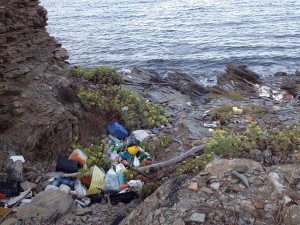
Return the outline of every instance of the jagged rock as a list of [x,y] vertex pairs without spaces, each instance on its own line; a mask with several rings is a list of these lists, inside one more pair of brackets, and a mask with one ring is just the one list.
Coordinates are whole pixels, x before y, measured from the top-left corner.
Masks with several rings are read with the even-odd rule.
[[178,218],[174,221],[174,225],[185,225],[185,223],[183,219],[182,218]]
[[[206,166],[205,171],[211,176],[202,176],[199,174],[193,177],[183,179],[177,178],[174,180],[169,180],[143,202],[126,217],[121,223],[121,225],[138,224],[146,225],[159,224],[159,219],[163,213],[169,224],[183,224],[185,220],[188,224],[193,223],[199,223],[207,225],[214,224],[221,224],[235,221],[239,224],[252,224],[254,221],[258,224],[275,224],[277,219],[273,215],[278,213],[278,201],[281,197],[274,189],[273,184],[268,177],[268,172],[273,170],[280,171],[280,166],[274,166],[270,168],[263,167],[258,163],[251,160],[243,159],[233,159],[231,160],[221,159],[214,161]],[[248,169],[245,174],[250,181],[258,179],[265,181],[260,183],[252,182],[251,187],[247,189],[244,185],[228,182],[233,168],[238,165],[245,165]],[[221,184],[218,190],[210,194],[201,191],[206,189],[208,184],[212,184],[212,182],[218,182]],[[298,204],[300,200],[298,192],[288,188],[287,195],[293,196],[290,198]],[[196,192],[187,188],[191,182],[197,182],[200,190]],[[282,205],[281,211],[283,216],[289,206]],[[296,209],[292,213],[293,218],[296,218]],[[284,181],[283,185],[286,187],[289,181]],[[287,165],[287,167],[294,168],[295,165]],[[180,179],[182,183],[177,183],[176,180]],[[167,214],[168,210],[174,213]],[[200,216],[195,216],[198,214],[204,214]],[[176,189],[172,184],[176,184]],[[181,219],[177,218],[179,214]]]
[[209,93],[209,91],[201,85],[197,83],[197,81],[192,77],[185,73],[175,72],[173,73],[169,73],[167,77],[165,79],[170,85],[173,89],[177,90],[184,94],[187,94],[191,96],[199,97],[204,95],[205,94]]
[[37,184],[26,181],[25,181],[20,184],[20,185],[24,191],[28,190],[32,190],[36,189],[37,185]]
[[84,209],[77,210],[75,213],[75,215],[80,216],[89,215],[93,213],[93,210],[90,208],[82,208]]
[[213,190],[207,187],[203,187],[200,189],[203,193],[204,192],[208,194],[213,194],[214,193]]
[[193,222],[202,223],[206,220],[205,219],[206,215],[202,213],[195,213],[197,212],[194,213],[190,216],[189,221]]
[[227,73],[229,74],[233,74],[238,76],[242,78],[247,80],[248,81],[254,82],[256,83],[259,78],[259,75],[251,70],[246,67],[248,66],[241,66],[237,67],[233,65],[229,64],[227,66],[226,64]]
[[218,90],[219,93],[229,92],[233,92],[241,94],[241,95],[246,97],[253,96],[257,96],[256,90],[253,86],[253,85],[259,83],[259,75],[254,72],[250,70],[245,66],[241,66],[237,67],[230,64],[226,66],[226,73],[225,73],[220,76],[218,76],[217,82],[218,86],[214,88],[214,90]]
[[197,182],[191,182],[189,186],[187,187],[191,190],[196,191],[198,190],[198,186]]
[[260,170],[262,169],[262,165],[259,163],[251,160],[245,159],[233,159],[231,160],[224,159],[220,160],[215,160],[208,164],[206,167],[205,171],[209,172],[213,175],[219,175],[217,174],[222,173],[225,171],[231,171],[233,170],[235,165],[246,165],[253,170]]
[[20,219],[36,218],[36,219],[44,221],[47,220],[53,220],[60,215],[64,215],[73,208],[74,202],[71,196],[66,194],[66,193],[59,190],[54,191],[50,190],[48,191],[39,193],[32,201],[32,202],[28,204],[21,207],[20,208],[17,213],[17,217]]
[[16,225],[18,221],[16,218],[10,218],[1,223],[1,225]]
[[[67,51],[61,47],[46,31],[46,10],[40,6],[38,0],[8,0],[0,2],[0,44],[1,48],[0,53],[0,72],[1,76],[0,93],[0,151],[5,151],[12,150],[28,159],[56,159],[61,152],[67,149],[72,141],[73,137],[77,135],[77,118],[72,115],[71,110],[63,105],[56,98],[58,86],[68,86],[71,82],[66,76],[68,73],[68,64],[63,60],[67,59]],[[53,67],[60,68],[54,71]],[[47,77],[46,74],[51,74],[51,77]]]

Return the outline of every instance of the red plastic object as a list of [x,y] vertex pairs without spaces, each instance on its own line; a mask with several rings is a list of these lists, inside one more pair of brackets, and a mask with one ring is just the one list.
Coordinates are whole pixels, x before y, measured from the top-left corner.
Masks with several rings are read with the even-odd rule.
[[287,93],[284,94],[284,99],[287,100],[291,100],[293,97],[291,94]]
[[146,160],[145,163],[146,166],[148,166],[152,164],[152,161],[150,160]]
[[0,194],[0,199],[6,199],[5,195],[1,193]]
[[127,184],[119,186],[119,187],[120,190],[131,187],[128,185],[130,184]]

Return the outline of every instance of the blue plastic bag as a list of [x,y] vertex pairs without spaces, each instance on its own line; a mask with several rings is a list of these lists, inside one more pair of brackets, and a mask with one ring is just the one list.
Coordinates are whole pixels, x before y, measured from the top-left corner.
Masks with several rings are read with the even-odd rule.
[[127,131],[122,125],[117,122],[113,122],[109,124],[108,125],[108,130],[110,134],[118,138],[119,139],[123,140],[128,136],[128,132]]

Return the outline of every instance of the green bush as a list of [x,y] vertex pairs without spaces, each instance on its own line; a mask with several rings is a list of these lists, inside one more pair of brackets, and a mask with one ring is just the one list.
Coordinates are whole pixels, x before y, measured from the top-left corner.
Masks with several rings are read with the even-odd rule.
[[194,173],[197,173],[204,170],[206,165],[211,161],[213,160],[213,156],[210,154],[205,154],[203,155],[197,156],[194,158],[189,160],[183,161],[181,165],[177,168],[176,173],[178,175]]
[[114,116],[114,119],[120,120],[128,129],[147,128],[168,124],[168,120],[165,112],[162,108],[157,105],[147,102],[146,102],[130,91],[117,86],[110,86],[112,87],[107,87],[100,90],[84,90],[80,91],[78,95],[80,100],[84,107],[88,108],[91,107],[97,107],[104,115]]
[[152,155],[155,155],[156,152],[160,152],[161,150],[165,149],[172,143],[172,139],[170,137],[166,136],[161,136],[163,137],[157,137],[155,140],[151,141],[146,140],[141,143],[141,147]]
[[116,68],[112,68],[108,66],[101,66],[93,69],[89,69],[80,67],[75,68],[71,70],[71,76],[79,78],[82,78],[99,84],[108,85],[119,85],[123,83],[123,79],[121,75],[118,73]]
[[286,156],[296,151],[300,151],[300,128],[298,124],[291,127],[287,127],[285,128],[281,131],[276,131],[270,132],[270,133],[266,139],[266,143],[265,145],[277,155],[282,156]]
[[144,199],[151,195],[151,194],[155,192],[156,189],[160,187],[163,183],[163,181],[158,181],[160,182],[151,182],[146,184],[142,189],[138,191],[138,194],[141,199]]
[[72,150],[77,148],[83,151],[88,157],[87,164],[88,168],[89,168],[95,165],[99,167],[102,167],[106,172],[110,167],[110,161],[107,157],[106,155],[107,149],[105,149],[105,141],[100,141],[102,142],[98,145],[93,145],[93,144],[87,147],[84,147],[80,145],[76,144],[77,145],[72,145],[71,148]]
[[223,130],[216,130],[213,132],[213,136],[210,140],[206,148],[205,147],[205,151],[208,155],[213,153],[224,157],[239,157],[243,149],[242,146],[243,144],[244,136],[233,134],[235,133],[228,133],[227,131]]
[[281,156],[287,156],[296,151],[300,151],[300,128],[298,124],[291,127],[287,127],[281,130],[267,129],[263,129],[256,123],[251,123],[246,131],[242,134],[232,132],[230,133],[224,130],[215,130],[212,137],[209,142],[205,150],[206,153],[215,154],[224,157],[239,157],[244,150],[243,144],[246,142],[250,143],[251,148],[254,149],[266,150],[267,149],[271,150],[274,155]]

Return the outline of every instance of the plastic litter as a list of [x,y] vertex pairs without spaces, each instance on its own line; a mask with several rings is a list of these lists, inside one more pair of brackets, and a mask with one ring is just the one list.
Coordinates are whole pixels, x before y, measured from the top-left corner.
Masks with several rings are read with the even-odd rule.
[[60,188],[58,186],[52,185],[47,185],[44,191],[54,190],[58,190]]
[[241,109],[237,107],[232,107],[232,110],[234,114],[239,114],[237,115],[243,114],[243,109]]
[[273,94],[272,97],[274,100],[278,101],[282,100],[284,96],[283,93],[275,93],[277,94]]
[[32,193],[29,189],[28,191],[21,192],[20,195],[15,197],[11,198],[10,199],[7,203],[8,206],[11,206],[15,204],[19,201],[23,199],[28,197],[32,197]]
[[143,130],[136,130],[132,132],[133,137],[141,142],[145,139],[151,135],[147,132],[149,131]]
[[108,190],[118,190],[119,188],[119,181],[118,176],[115,171],[114,171],[112,167],[107,173],[105,177],[106,187],[105,189]]
[[108,130],[110,134],[118,138],[119,139],[123,140],[128,136],[128,132],[122,125],[117,122],[111,122],[113,123],[108,124]]
[[140,165],[139,159],[135,156],[134,158],[133,165],[135,167],[139,167]]
[[1,193],[0,194],[0,200],[2,200],[6,199],[5,195]]
[[80,180],[76,180],[74,183],[74,186],[75,192],[78,198],[82,198],[82,197],[86,196],[87,192],[84,186],[82,185]]
[[116,167],[116,172],[118,176],[119,185],[121,185],[125,184],[125,180],[123,172],[124,173],[125,170],[126,172],[126,170],[125,166],[121,163],[119,163]]
[[127,188],[131,188],[133,191],[137,191],[141,189],[143,187],[144,183],[140,180],[129,180],[131,181],[127,182],[128,183],[119,187],[120,190]]
[[15,161],[20,160],[23,164],[25,161],[25,160],[23,156],[21,155],[17,156],[12,156],[9,158],[13,160],[13,162],[17,162]]
[[110,155],[111,162],[112,161],[116,161],[118,159],[119,155],[117,152],[112,152]]
[[203,126],[207,128],[217,128],[217,124],[213,123],[208,124],[210,123],[204,123]]
[[258,88],[258,92],[260,97],[267,97],[267,98],[271,97],[271,89],[269,87],[265,86],[262,86]]
[[285,92],[283,96],[284,100],[289,100],[293,99],[293,95],[291,95],[291,94],[286,92],[286,94]]
[[67,158],[60,158],[58,162],[56,167],[56,171],[58,171],[68,173],[73,173],[78,172],[81,167],[81,166],[78,161],[74,160],[70,160]]
[[98,194],[102,191],[100,190],[104,190],[105,186],[105,181],[104,176],[105,178],[105,173],[98,167],[97,166],[93,166],[92,168],[91,166],[90,172],[92,175],[91,183],[89,188],[87,192],[87,196],[92,195]]
[[59,190],[66,192],[68,195],[71,189],[68,185],[62,184],[59,186]]
[[66,185],[70,187],[74,187],[74,181],[69,179],[58,177],[60,178],[55,178],[55,179],[52,184],[52,185],[59,186],[62,184]]
[[74,149],[69,158],[69,160],[73,160],[77,161],[82,165],[84,165],[86,162],[88,158],[85,153],[84,153],[79,149]]
[[120,202],[122,202],[126,204],[126,203],[130,203],[133,199],[137,199],[138,198],[138,194],[135,192],[131,192],[133,191],[119,194],[111,194],[109,195],[111,204],[114,205]]
[[19,181],[7,181],[5,182],[0,182],[0,193],[1,193],[7,197],[17,196],[22,190],[21,186]]
[[132,154],[130,155],[135,155],[139,152],[140,148],[139,146],[132,146],[127,148],[128,153]]

